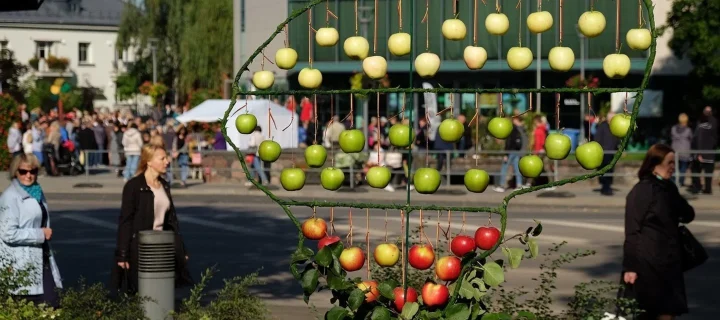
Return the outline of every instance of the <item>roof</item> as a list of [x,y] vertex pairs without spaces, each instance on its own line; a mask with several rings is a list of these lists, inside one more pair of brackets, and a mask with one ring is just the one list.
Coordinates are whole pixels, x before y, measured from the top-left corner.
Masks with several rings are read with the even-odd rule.
[[120,24],[121,16],[125,1],[123,0],[44,0],[41,6],[35,11],[26,11],[0,12],[0,23],[7,24],[36,24],[69,25],[106,26],[117,26]]

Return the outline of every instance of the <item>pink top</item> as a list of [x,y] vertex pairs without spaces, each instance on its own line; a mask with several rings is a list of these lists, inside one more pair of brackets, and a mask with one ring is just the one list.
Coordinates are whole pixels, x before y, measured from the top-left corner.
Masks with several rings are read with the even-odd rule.
[[150,188],[154,194],[154,217],[153,230],[162,231],[166,214],[170,207],[170,202],[168,197],[162,186],[159,188]]

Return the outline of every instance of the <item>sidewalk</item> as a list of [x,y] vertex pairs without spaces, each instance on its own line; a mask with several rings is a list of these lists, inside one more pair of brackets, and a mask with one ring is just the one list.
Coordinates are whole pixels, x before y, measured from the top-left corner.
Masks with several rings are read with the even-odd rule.
[[[580,182],[575,184],[562,186],[551,192],[543,191],[522,195],[512,200],[510,206],[548,206],[571,207],[602,207],[625,208],[625,197],[629,190],[630,186],[616,186],[615,196],[602,196],[596,191],[598,184],[589,182]],[[300,200],[316,200],[362,202],[382,202],[405,203],[407,195],[405,189],[397,189],[394,193],[362,186],[355,189],[343,188],[336,192],[324,190],[320,185],[306,185],[302,190],[291,192],[285,191],[279,186],[273,186],[271,191],[281,198]],[[121,195],[124,181],[113,174],[107,173],[88,176],[83,175],[75,177],[40,177],[40,182],[46,194],[106,194]],[[428,195],[419,194],[413,191],[411,195],[413,201],[456,206],[495,206],[500,204],[502,199],[511,192],[495,193],[491,188],[480,194],[467,192],[463,185],[446,186],[442,185],[436,194]],[[265,197],[263,192],[253,187],[247,187],[240,183],[215,183],[207,184],[191,181],[188,188],[172,188],[173,197],[184,196],[211,196],[233,195]],[[720,197],[716,195],[699,195],[690,202],[697,209],[709,210],[720,209]],[[98,184],[102,187],[88,188],[79,185],[90,183]],[[1,179],[0,186],[3,190],[8,186],[9,180]],[[560,193],[565,197],[554,197],[550,195]]]

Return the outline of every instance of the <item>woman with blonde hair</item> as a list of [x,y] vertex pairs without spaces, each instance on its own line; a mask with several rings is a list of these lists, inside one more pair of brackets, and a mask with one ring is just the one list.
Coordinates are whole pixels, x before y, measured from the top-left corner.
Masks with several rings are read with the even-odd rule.
[[126,277],[128,293],[136,293],[138,286],[138,245],[136,236],[140,231],[153,230],[161,231],[166,230],[175,232],[175,242],[176,248],[175,252],[176,286],[181,286],[192,284],[192,280],[189,274],[186,263],[188,256],[179,231],[179,223],[170,192],[170,186],[163,178],[170,160],[164,147],[148,144],[142,148],[139,165],[136,175],[124,185],[122,198],[121,211],[118,224],[117,245],[115,253],[116,265],[112,270],[111,287],[115,290],[122,288],[123,277]]

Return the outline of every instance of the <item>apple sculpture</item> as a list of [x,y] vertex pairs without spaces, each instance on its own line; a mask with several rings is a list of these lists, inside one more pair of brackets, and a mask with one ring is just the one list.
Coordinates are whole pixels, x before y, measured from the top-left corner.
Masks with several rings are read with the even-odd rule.
[[363,60],[362,65],[364,73],[371,79],[381,79],[386,76],[387,70],[387,63],[384,57],[380,56],[373,56],[367,58]]
[[258,156],[265,162],[272,162],[276,161],[279,157],[281,153],[281,149],[280,145],[276,142],[271,140],[265,140],[261,142],[258,148]]
[[339,40],[339,34],[336,28],[329,27],[324,27],[317,30],[315,37],[317,44],[322,47],[331,47],[335,45]]
[[380,293],[378,289],[378,283],[375,281],[371,280],[369,281],[364,281],[358,284],[357,286],[360,290],[365,291],[367,291],[365,295],[366,299],[364,300],[369,303],[375,301],[380,295]]
[[445,38],[449,40],[459,41],[460,40],[464,40],[466,36],[467,30],[465,25],[462,20],[454,18],[452,19],[448,19],[443,22],[442,27],[442,33]]
[[605,74],[608,78],[615,79],[621,79],[625,77],[629,72],[631,67],[631,63],[629,57],[624,54],[616,53],[614,54],[610,54],[605,57],[603,61],[603,70]]
[[417,56],[414,62],[415,67],[416,71],[420,77],[425,78],[430,78],[434,76],[438,71],[440,67],[441,61],[438,55],[433,53],[426,52]]
[[474,251],[476,247],[475,241],[472,237],[464,235],[458,235],[451,240],[450,247],[451,252],[457,256],[462,258],[466,254]]
[[375,188],[379,188],[381,189],[387,187],[390,181],[392,175],[390,169],[384,166],[374,166],[369,169],[366,175],[366,180],[371,187]]
[[613,135],[619,138],[624,138],[627,134],[630,128],[631,120],[631,116],[623,113],[624,114],[618,114],[612,117],[610,124],[610,130]]
[[235,125],[237,130],[242,134],[249,134],[253,132],[257,126],[257,119],[254,115],[246,113],[247,114],[242,114],[238,116],[235,120]]
[[435,259],[434,251],[432,247],[425,245],[413,245],[410,249],[408,255],[408,261],[411,266],[416,269],[421,270],[425,270],[431,267]]
[[485,26],[487,30],[490,34],[500,36],[504,35],[508,32],[509,28],[509,20],[507,16],[503,13],[490,13],[486,18],[485,22]]
[[480,193],[484,192],[489,184],[490,179],[488,174],[485,170],[475,169],[470,169],[465,173],[464,178],[464,184],[467,190],[471,192]]
[[321,185],[327,190],[334,191],[339,189],[344,181],[345,177],[344,172],[340,169],[332,167],[327,167],[322,170],[320,175]]
[[343,250],[338,260],[339,260],[341,267],[346,271],[351,272],[356,271],[361,269],[365,263],[365,255],[363,251],[358,247],[351,247]]
[[489,121],[488,126],[488,130],[490,134],[494,137],[498,139],[506,139],[511,133],[513,129],[513,125],[512,121],[508,118],[502,117],[495,117]]
[[530,178],[535,178],[539,176],[543,170],[543,161],[539,156],[535,155],[527,155],[522,157],[519,161],[519,170],[521,174],[525,177]]
[[634,50],[638,50],[642,51],[646,50],[651,46],[652,40],[652,36],[651,31],[645,28],[636,28],[628,31],[626,35],[626,41],[629,47]]
[[552,70],[560,72],[565,72],[571,70],[574,64],[575,60],[574,52],[571,48],[567,47],[555,47],[550,50],[548,57],[549,64]]
[[344,41],[343,48],[346,55],[350,58],[354,60],[362,60],[368,57],[370,48],[368,40],[366,38],[359,36],[353,36],[348,38]]
[[351,129],[342,131],[339,137],[339,144],[342,151],[346,153],[356,153],[362,151],[365,145],[365,138],[363,132],[357,129]]
[[591,10],[583,13],[579,18],[578,22],[578,26],[579,30],[585,37],[592,38],[599,36],[604,30],[606,26],[606,20],[602,12],[598,11]]
[[482,250],[488,250],[492,248],[499,241],[500,237],[500,232],[497,228],[493,227],[481,227],[476,230],[475,235],[475,243],[478,248]]
[[449,290],[445,285],[432,283],[433,282],[427,282],[423,287],[421,293],[423,304],[427,307],[436,307],[445,305],[449,299]]
[[436,169],[432,168],[419,168],[415,173],[413,180],[413,184],[417,192],[423,194],[431,194],[437,191],[439,187],[441,182],[441,178],[440,174]]
[[398,247],[394,244],[384,243],[377,246],[374,251],[374,256],[375,262],[379,265],[383,267],[391,267],[395,265],[398,261],[400,256],[400,251]]
[[411,35],[403,32],[399,32],[391,35],[388,40],[388,48],[391,53],[396,56],[405,56],[411,52]]
[[564,160],[569,154],[571,150],[572,145],[570,137],[564,134],[560,133],[550,133],[546,138],[544,146],[545,152],[548,158],[554,160]]
[[312,145],[307,147],[304,153],[305,159],[308,166],[312,168],[319,168],[323,166],[326,160],[327,156],[327,152],[325,148],[321,145]]
[[306,180],[305,172],[299,168],[284,168],[281,172],[280,181],[283,188],[288,191],[295,191],[299,190],[303,188]]
[[326,236],[327,232],[327,224],[322,218],[318,218],[314,217],[315,218],[310,218],[306,220],[302,223],[301,228],[303,234],[305,238],[312,240],[318,240],[322,239]]
[[405,148],[409,146],[414,142],[415,134],[409,125],[398,123],[393,125],[390,129],[388,134],[390,143],[392,145],[399,148]]
[[394,301],[393,301],[396,311],[401,312],[406,302],[417,302],[418,295],[416,290],[414,288],[410,287],[407,288],[407,298],[405,295],[405,291],[402,287],[398,287],[393,290],[394,297]]
[[533,60],[533,56],[532,52],[529,48],[525,47],[513,47],[508,50],[506,59],[508,65],[512,70],[517,71],[521,71],[527,69],[531,64]]
[[459,120],[449,118],[442,121],[438,129],[438,133],[441,139],[444,141],[452,143],[458,142],[463,136],[465,129],[463,124]]
[[268,89],[272,87],[274,83],[274,76],[273,72],[264,70],[253,73],[252,82],[257,89],[262,90]]
[[322,73],[318,69],[308,68],[303,68],[298,75],[298,83],[303,87],[309,89],[315,89],[319,88],[322,83]]
[[281,48],[276,52],[275,57],[275,64],[281,69],[288,70],[294,68],[297,62],[298,58],[297,51],[291,48]]
[[589,170],[598,168],[602,164],[604,153],[602,146],[596,141],[591,141],[579,146],[576,150],[575,154],[578,162],[584,169]]
[[447,256],[439,259],[436,264],[435,272],[438,278],[443,281],[452,281],[457,280],[460,274],[462,266],[460,259],[454,256]]
[[527,18],[527,26],[530,31],[535,34],[542,33],[551,29],[554,21],[551,13],[547,11],[538,11],[530,14]]
[[466,65],[470,70],[479,70],[486,64],[488,55],[486,50],[482,47],[474,46],[467,46],[464,50],[463,54],[463,58]]
[[319,250],[326,246],[331,245],[340,241],[341,240],[340,237],[336,236],[326,236],[318,241],[318,250]]

